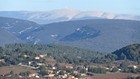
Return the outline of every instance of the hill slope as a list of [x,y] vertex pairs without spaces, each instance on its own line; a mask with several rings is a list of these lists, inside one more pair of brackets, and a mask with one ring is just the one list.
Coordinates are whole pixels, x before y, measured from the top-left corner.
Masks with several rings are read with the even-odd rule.
[[126,59],[134,61],[136,61],[140,62],[140,44],[132,44],[127,46],[126,46],[120,49],[113,52],[113,54],[117,55],[117,60],[121,60]]
[[3,30],[5,29],[0,29],[0,46],[4,46],[6,44],[10,44],[22,42],[22,41],[12,34],[7,31]]
[[[61,22],[43,25],[40,25],[36,23],[29,21],[11,18],[0,17],[0,29],[3,29],[8,32],[15,37],[20,40],[21,40],[26,43],[41,44],[55,43],[73,46],[95,50],[103,52],[111,52],[117,49],[133,43],[140,43],[140,29],[140,23],[139,21],[125,20],[99,19],[83,20],[73,21]],[[3,37],[3,39],[4,39],[6,40],[7,39]],[[5,36],[6,37],[7,37],[6,33]]]
[[45,44],[46,43],[55,43],[64,44],[68,45],[75,46],[79,47],[92,49],[105,52],[111,52],[117,49],[133,43],[140,43],[140,29],[140,23],[139,21],[123,20],[113,20],[101,19],[97,19],[95,20],[85,20],[73,21],[54,23],[45,25],[37,29],[38,31],[34,33],[32,31],[32,34],[30,36],[34,38],[34,40],[33,42]]
[[[18,19],[5,17],[0,17],[0,29],[2,29],[8,32],[16,37],[16,38],[21,39],[21,40],[27,42],[25,40],[27,39],[25,37],[29,34],[30,34],[31,31],[37,29],[40,25],[37,24],[33,22],[25,20]],[[3,38],[5,41],[4,37],[8,37],[6,34]]]

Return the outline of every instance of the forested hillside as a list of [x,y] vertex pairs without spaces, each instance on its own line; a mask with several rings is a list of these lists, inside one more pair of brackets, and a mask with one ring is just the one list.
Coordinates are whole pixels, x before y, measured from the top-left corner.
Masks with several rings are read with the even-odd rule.
[[[21,59],[19,55],[28,54],[32,57],[29,58],[31,58],[37,54],[47,54],[53,57],[57,62],[66,63],[76,64],[85,63],[91,63],[89,62],[97,57],[99,57],[103,56],[103,54],[98,52],[85,49],[78,48],[74,47],[67,46],[57,45],[40,45],[24,44],[9,44],[8,46],[7,44],[3,50],[3,53],[6,54],[10,55],[10,58],[15,59],[15,60],[13,60],[14,61],[15,61],[17,60],[14,58],[17,58]],[[12,61],[12,60],[9,59],[6,59],[11,61]]]
[[140,63],[140,44],[133,44],[129,45],[118,50],[117,50],[111,54],[114,54],[118,57],[115,59],[120,60],[124,60],[128,59],[126,60],[136,61]]

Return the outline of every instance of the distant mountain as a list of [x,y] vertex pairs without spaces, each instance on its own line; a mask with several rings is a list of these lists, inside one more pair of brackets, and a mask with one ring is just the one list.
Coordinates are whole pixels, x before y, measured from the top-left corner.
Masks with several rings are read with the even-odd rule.
[[18,43],[22,42],[22,41],[12,34],[7,31],[3,29],[0,29],[0,46],[4,46],[5,44],[9,44]]
[[[42,25],[31,21],[16,19],[12,18],[0,17],[0,24],[1,36],[0,41],[3,40],[8,40],[2,44],[6,44],[10,41],[10,43],[20,42],[38,44],[47,44],[51,43],[58,44],[68,45],[77,47],[86,48],[103,52],[111,52],[117,49],[125,46],[131,44],[136,43],[140,43],[140,21],[124,20],[104,19],[98,19],[78,20],[74,21],[60,22]],[[10,39],[10,37],[11,38],[11,42]],[[13,42],[12,40],[13,38]]]
[[96,50],[103,52],[111,52],[117,49],[130,44],[135,43],[140,43],[140,25],[140,21],[124,20],[100,19],[95,19],[91,20],[86,20],[72,21],[55,23],[44,25],[40,27],[37,30],[39,31],[31,32],[33,33],[28,36],[34,38],[32,42],[33,43],[38,43],[45,44],[49,43],[62,44],[73,46],[74,46],[91,49]]
[[15,43],[20,41],[17,40],[23,40],[21,41],[27,42],[25,37],[26,37],[26,35],[30,34],[31,31],[37,29],[40,25],[37,24],[33,22],[25,20],[16,19],[12,18],[0,17],[0,25],[1,35],[0,36],[2,36],[0,40],[2,43],[2,39],[3,41],[7,41],[5,42],[3,42],[3,44],[7,42],[8,43],[11,42]]
[[45,11],[47,12],[40,11],[36,12],[38,11],[0,11],[0,16],[7,17],[16,18],[21,19],[28,20],[36,22],[40,24],[45,24],[57,22],[67,21],[76,20],[92,19],[118,19],[133,20],[140,20],[140,16],[133,15],[121,14],[106,13],[104,12],[88,11],[81,11],[73,9],[58,9],[60,10]]
[[138,61],[140,64],[140,44],[133,44],[126,46],[113,52],[113,54],[117,55],[117,60],[121,60],[126,59],[134,61]]
[[86,26],[85,26],[81,28],[77,28],[75,32],[69,35],[68,35],[65,37],[59,40],[62,41],[74,41],[87,39],[91,39],[95,37],[99,36],[100,32],[100,31],[94,29],[94,28]]

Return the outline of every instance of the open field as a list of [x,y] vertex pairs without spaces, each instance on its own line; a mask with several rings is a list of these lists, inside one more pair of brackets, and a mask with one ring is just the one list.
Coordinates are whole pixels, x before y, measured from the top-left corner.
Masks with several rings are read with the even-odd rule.
[[140,74],[136,74],[128,73],[109,73],[105,74],[94,74],[94,76],[92,77],[86,78],[89,79],[125,79],[130,76],[140,76]]
[[22,66],[14,65],[15,66],[10,66],[0,67],[0,74],[3,75],[1,74],[6,74],[10,72],[11,71],[13,71],[15,74],[19,74],[21,72],[30,71],[31,73],[35,73],[35,71],[33,70],[30,69],[32,68]]

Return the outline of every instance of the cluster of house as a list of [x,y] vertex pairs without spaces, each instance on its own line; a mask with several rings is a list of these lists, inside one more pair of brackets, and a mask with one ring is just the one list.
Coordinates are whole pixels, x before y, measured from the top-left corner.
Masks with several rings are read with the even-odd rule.
[[[78,70],[76,69],[79,67],[85,70],[86,71],[88,71],[88,67],[86,67],[82,65],[78,66],[74,66],[70,64],[61,64],[61,66],[63,69],[58,68],[55,64],[49,64],[49,67],[48,64],[44,63],[38,62],[39,60],[47,58],[47,54],[41,54],[36,56],[33,58],[37,61],[27,61],[29,62],[25,64],[21,63],[17,64],[21,66],[29,67],[37,72],[35,73],[31,73],[27,76],[30,78],[39,78],[37,79],[44,78],[51,79],[55,78],[60,79],[79,79],[80,76],[80,78],[84,78],[84,79],[89,76],[93,76],[93,73],[87,74],[87,72],[85,73],[86,72],[81,72]],[[45,67],[44,70],[45,72],[46,70],[47,74],[45,73],[43,73],[43,77],[40,73],[41,72],[40,68],[41,66]],[[107,70],[112,70],[115,66],[110,68],[106,67],[101,67]],[[135,65],[132,65],[130,66],[134,68],[135,69],[139,67]],[[5,60],[1,59],[0,58],[0,62],[2,62]],[[29,56],[25,55],[24,55],[25,58]],[[122,70],[118,68],[118,71],[120,71]],[[18,76],[21,77],[23,76]],[[68,70],[70,71],[67,71]]]
[[[64,68],[65,69],[58,69],[57,65],[56,67],[55,64],[49,64],[49,67],[48,64],[38,62],[34,61],[28,61],[28,63],[24,64],[23,63],[19,63],[18,65],[26,67],[29,67],[33,69],[34,70],[36,70],[36,73],[32,73],[28,75],[30,76],[27,77],[34,78],[43,78],[41,77],[49,79],[47,78],[50,78],[66,79],[78,79],[78,76],[82,77],[86,77],[88,75],[85,73],[81,73],[78,71],[74,70],[74,66],[70,64],[64,64],[60,66]],[[34,59],[38,61],[42,59],[47,57],[47,54],[40,54],[42,55],[35,56]],[[41,66],[45,67],[46,70],[43,71],[47,71],[48,74],[42,76],[40,73],[40,68]],[[68,69],[72,71],[69,72],[65,71]],[[27,55],[24,55],[24,57],[27,57]],[[36,62],[36,65],[33,64]],[[87,71],[87,68],[83,68],[86,69]],[[22,77],[21,75],[20,77]]]

